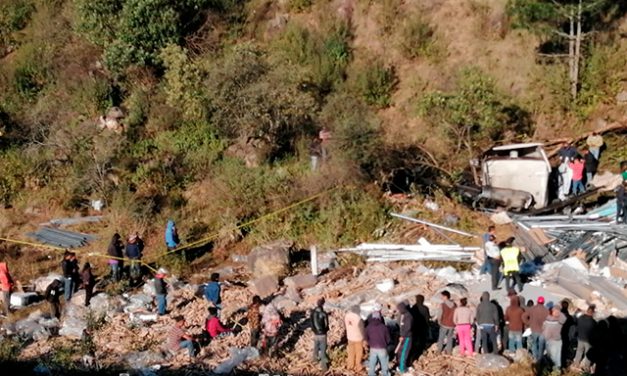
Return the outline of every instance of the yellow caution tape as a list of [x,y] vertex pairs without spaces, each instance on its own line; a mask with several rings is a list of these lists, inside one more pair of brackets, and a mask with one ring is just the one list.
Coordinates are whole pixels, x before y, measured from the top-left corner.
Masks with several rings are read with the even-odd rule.
[[[339,188],[340,187],[334,187],[309,197],[300,201],[294,203],[270,213],[264,215],[239,225],[233,229],[240,229],[248,226],[260,221],[264,220],[269,217],[273,216],[286,211],[310,201],[314,200]],[[157,259],[159,259],[173,253],[177,252],[196,246],[196,245],[208,243],[210,241],[215,239],[219,236],[219,232],[216,232],[207,237],[191,243],[181,246],[157,256]]]
[[64,251],[67,249],[61,247],[44,244],[39,243],[35,243],[17,240],[16,239],[4,238],[0,238],[0,240],[6,241],[12,243],[34,246],[34,247],[47,248],[60,251]]

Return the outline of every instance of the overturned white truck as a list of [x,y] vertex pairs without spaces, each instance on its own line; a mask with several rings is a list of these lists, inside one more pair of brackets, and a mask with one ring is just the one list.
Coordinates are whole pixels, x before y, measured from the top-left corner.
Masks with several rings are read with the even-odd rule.
[[481,161],[475,161],[474,166],[481,166],[480,179],[481,191],[475,198],[474,204],[484,200],[494,203],[507,209],[519,210],[540,209],[548,205],[549,197],[549,180],[551,172],[551,166],[542,143],[522,143],[494,147],[483,154]]

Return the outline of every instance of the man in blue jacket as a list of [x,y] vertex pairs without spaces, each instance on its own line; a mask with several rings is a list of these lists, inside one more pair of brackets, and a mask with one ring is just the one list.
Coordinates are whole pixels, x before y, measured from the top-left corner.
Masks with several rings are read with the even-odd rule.
[[210,282],[206,286],[204,291],[204,295],[207,300],[211,303],[218,309],[218,318],[220,312],[222,308],[221,301],[221,286],[219,282],[219,273],[212,273],[210,277]]

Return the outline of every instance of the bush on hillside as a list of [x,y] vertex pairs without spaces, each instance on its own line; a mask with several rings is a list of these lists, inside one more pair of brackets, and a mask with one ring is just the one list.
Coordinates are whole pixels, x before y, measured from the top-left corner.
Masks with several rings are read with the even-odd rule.
[[189,60],[186,50],[176,45],[169,45],[161,51],[160,57],[163,61],[166,71],[164,76],[166,87],[165,85],[166,99],[169,106],[179,109],[184,119],[192,121],[197,120],[201,121],[206,120],[208,103],[204,93],[201,88],[202,80],[202,72],[194,63]]
[[16,43],[15,32],[23,29],[27,24],[35,8],[33,3],[28,0],[5,0],[0,5],[0,57],[4,55],[5,52]]
[[399,46],[401,51],[406,58],[430,57],[435,55],[438,51],[436,43],[435,32],[433,28],[425,21],[417,15],[412,15],[402,23],[399,35]]
[[162,62],[159,55],[161,49],[170,44],[181,44],[185,35],[191,33],[202,14],[201,10],[211,6],[223,7],[225,2],[214,2],[207,0],[187,0],[174,2],[166,0],[77,0],[78,18],[77,29],[86,35],[91,41],[105,49],[105,61],[108,68],[115,72],[121,73],[131,64],[154,66],[159,66]]
[[233,139],[260,140],[270,148],[270,158],[279,157],[294,150],[298,136],[309,133],[313,124],[312,116],[317,110],[316,100],[311,94],[298,89],[297,84],[288,80],[283,73],[271,70],[262,53],[253,46],[240,46],[227,54],[224,59],[218,61],[216,66],[212,69],[206,82],[212,105],[212,120],[222,136]]
[[330,129],[333,139],[331,146],[334,152],[346,160],[354,163],[364,172],[372,177],[376,176],[376,168],[380,151],[384,142],[382,138],[381,128],[377,118],[363,101],[348,93],[339,93],[330,96],[327,103],[323,108],[319,116],[319,121]]
[[391,102],[391,97],[398,80],[393,66],[386,66],[382,63],[377,61],[372,64],[365,67],[362,71],[358,72],[355,83],[357,89],[366,103],[379,108],[384,108],[389,106]]
[[301,66],[300,79],[316,90],[320,97],[328,94],[335,89],[345,80],[347,66],[351,57],[349,42],[351,38],[350,28],[345,22],[333,20],[321,26],[321,31],[312,31],[296,23],[289,24],[284,34],[274,43],[279,56],[286,63]]
[[505,131],[510,130],[521,136],[530,130],[529,116],[525,111],[510,103],[510,100],[498,91],[492,78],[475,68],[462,70],[458,78],[457,89],[451,92],[432,92],[422,97],[419,102],[419,111],[434,127],[443,129],[445,137],[450,137],[454,152],[457,156],[461,150],[465,150],[468,158],[474,158],[476,150],[487,146],[492,142],[499,139]]

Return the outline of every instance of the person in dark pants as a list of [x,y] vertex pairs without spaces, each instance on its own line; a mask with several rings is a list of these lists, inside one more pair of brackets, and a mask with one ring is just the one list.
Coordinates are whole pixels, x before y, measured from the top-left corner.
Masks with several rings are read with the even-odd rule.
[[453,318],[456,305],[450,298],[450,291],[445,290],[440,293],[442,301],[440,308],[437,313],[437,319],[439,326],[439,332],[437,346],[437,351],[441,354],[444,350],[448,355],[452,354],[454,338],[454,330],[455,326]]
[[582,367],[585,371],[591,365],[587,354],[591,347],[591,340],[597,324],[594,318],[595,309],[595,305],[590,305],[587,310],[586,313],[577,318],[576,322],[577,332],[577,346],[576,353],[573,364],[576,368]]
[[500,248],[496,243],[496,239],[494,235],[490,235],[488,242],[486,242],[485,247],[489,268],[491,279],[491,285],[493,291],[498,289],[498,286],[501,275],[500,274],[501,257],[500,252]]
[[76,276],[78,273],[78,263],[75,255],[73,252],[65,251],[63,260],[61,264],[64,280],[64,296],[67,303],[71,299],[73,292],[74,294],[75,283],[77,279]]
[[561,313],[567,318],[561,329],[560,336],[562,341],[561,362],[562,366],[566,366],[568,360],[572,359],[572,351],[571,332],[573,327],[575,323],[573,316],[569,313],[569,302],[566,300],[561,300]]
[[497,331],[500,324],[498,308],[490,301],[490,294],[486,291],[481,295],[480,303],[477,307],[476,312],[476,319],[477,323],[481,328],[481,346],[484,354],[490,351],[492,353],[498,353],[497,340]]
[[116,232],[112,237],[111,241],[107,249],[107,253],[111,258],[108,262],[111,269],[111,279],[117,282],[121,279],[121,272],[123,265],[123,252],[124,246],[121,240],[121,236]]
[[313,358],[314,362],[319,362],[323,371],[328,370],[328,358],[326,353],[327,345],[327,333],[329,329],[328,316],[323,307],[326,299],[322,298],[318,300],[316,308],[312,311],[311,318],[311,323],[314,334],[314,349]]
[[95,284],[95,279],[91,267],[90,263],[85,263],[83,268],[81,272],[82,285],[85,290],[85,305],[87,308],[90,304],[90,301],[93,295],[93,291]]
[[142,247],[143,242],[140,243],[137,234],[132,234],[128,239],[126,247],[126,255],[130,260],[130,278],[132,283],[137,283],[141,277],[141,269]]
[[583,154],[584,152],[584,166],[586,177],[586,185],[589,189],[591,187],[591,183],[593,178],[596,174],[599,162],[597,158],[587,149],[584,149]]
[[219,277],[220,277],[219,273],[212,273],[210,277],[210,282],[206,285],[204,293],[205,298],[215,307],[217,308],[219,314],[222,308],[221,301],[221,285],[219,281]]
[[496,229],[494,225],[490,225],[487,232],[482,235],[482,244],[484,248],[484,261],[480,269],[480,274],[484,274],[489,272],[490,270],[490,265],[487,254],[487,250],[486,250],[485,246],[487,242],[491,241],[491,238],[496,236]]
[[402,302],[397,305],[397,309],[399,313],[399,324],[400,336],[398,345],[396,350],[399,372],[403,373],[407,372],[408,360],[412,344],[412,322],[413,320],[406,304]]
[[257,295],[252,297],[252,302],[248,309],[247,313],[248,325],[250,329],[250,347],[257,347],[259,342],[261,331],[261,315],[260,311],[261,305],[261,298]]
[[54,279],[47,287],[45,293],[45,298],[48,302],[51,316],[60,319],[61,315],[61,311],[60,302],[61,291],[63,287],[63,283],[58,279]]
[[[506,288],[518,286],[520,293],[524,289],[520,275],[520,263],[522,259],[520,248],[513,245],[515,238],[511,237],[504,242],[505,246],[501,250],[501,259],[503,263],[503,272],[505,276],[506,284]],[[510,285],[510,284],[513,279],[514,283]]]
[[429,308],[424,305],[425,297],[420,294],[416,296],[416,302],[410,309],[413,319],[413,334],[412,359],[417,359],[427,347],[427,341],[429,336],[430,324],[430,315]]
[[627,223],[627,180],[623,180],[623,183],[615,189],[616,195],[616,206],[617,204],[616,213],[616,219],[617,223]]

